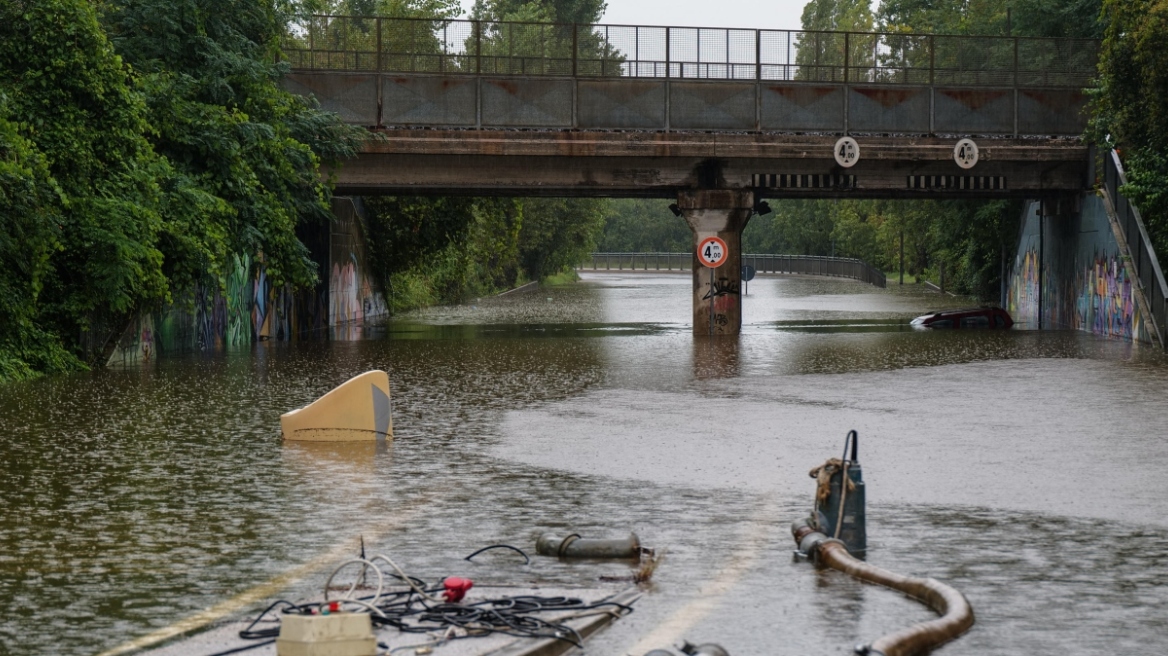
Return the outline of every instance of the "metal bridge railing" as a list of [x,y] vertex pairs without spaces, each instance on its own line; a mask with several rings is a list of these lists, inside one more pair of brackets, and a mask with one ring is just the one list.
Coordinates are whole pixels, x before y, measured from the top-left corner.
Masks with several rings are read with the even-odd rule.
[[1110,150],[1104,158],[1104,185],[1106,194],[1116,214],[1128,246],[1133,266],[1150,307],[1151,318],[1157,339],[1162,346],[1168,347],[1168,286],[1139,210],[1121,193],[1120,188],[1127,182],[1124,170],[1117,153]]
[[[882,288],[886,287],[886,278],[883,272],[859,259],[834,257],[767,254],[744,254],[741,258],[742,266],[750,265],[759,273],[829,276],[854,279]],[[589,259],[577,266],[577,270],[624,271],[691,271],[695,255],[691,253],[667,253],[655,252],[633,253],[598,253],[590,254]]]
[[1086,88],[1094,83],[1100,44],[1097,40],[713,28],[562,24],[318,15],[296,26],[284,39],[283,52],[294,69],[441,74],[701,79],[1002,87]]

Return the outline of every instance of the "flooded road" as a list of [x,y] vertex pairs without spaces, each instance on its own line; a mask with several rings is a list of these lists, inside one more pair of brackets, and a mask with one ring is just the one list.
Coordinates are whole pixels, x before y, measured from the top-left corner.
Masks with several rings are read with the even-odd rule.
[[[1168,645],[1168,453],[1163,440],[1168,359],[1157,351],[1073,333],[909,331],[909,317],[962,302],[891,285],[887,291],[839,280],[759,278],[749,284],[742,337],[711,341],[690,335],[689,275],[586,274],[584,283],[415,313],[355,342],[263,344],[242,352],[168,359],[137,369],[56,378],[0,388],[0,504],[0,592],[10,605],[0,629],[0,654],[97,653],[232,599],[247,607],[249,591],[268,583],[266,598],[315,594],[321,569],[354,550],[357,536],[426,580],[461,574],[485,582],[593,584],[600,575],[628,575],[628,565],[534,561],[530,568],[498,551],[467,564],[461,557],[499,541],[533,551],[535,534],[548,530],[603,537],[632,531],[668,554],[636,612],[587,645],[586,654],[635,656],[682,640],[719,642],[733,654],[847,654],[854,645],[931,616],[914,601],[793,560],[789,522],[808,513],[815,487],[806,471],[839,452],[847,430],[858,429],[869,504],[869,561],[894,571],[944,580],[967,594],[978,617],[976,628],[940,654],[1160,654]],[[396,439],[388,448],[282,445],[277,416],[313,399],[351,376],[372,368],[388,369],[393,387]]]

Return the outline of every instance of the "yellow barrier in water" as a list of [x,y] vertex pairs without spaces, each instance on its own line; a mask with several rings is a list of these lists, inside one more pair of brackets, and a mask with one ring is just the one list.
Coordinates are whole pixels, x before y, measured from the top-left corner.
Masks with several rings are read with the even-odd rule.
[[389,380],[385,371],[374,370],[355,377],[329,392],[316,401],[303,408],[291,411],[281,416],[281,430],[285,440],[304,441],[356,441],[392,439],[393,435]]

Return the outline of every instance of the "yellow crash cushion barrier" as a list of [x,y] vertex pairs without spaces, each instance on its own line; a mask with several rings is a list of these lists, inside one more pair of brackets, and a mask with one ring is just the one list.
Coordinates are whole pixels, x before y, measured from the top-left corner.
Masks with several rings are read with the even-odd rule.
[[302,441],[368,441],[393,438],[389,380],[386,371],[375,370],[354,377],[303,408],[291,411],[281,416],[281,430],[285,440]]

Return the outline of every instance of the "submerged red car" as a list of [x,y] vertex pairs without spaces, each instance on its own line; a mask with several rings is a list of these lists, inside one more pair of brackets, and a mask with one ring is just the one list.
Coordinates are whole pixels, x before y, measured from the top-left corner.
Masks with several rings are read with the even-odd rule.
[[912,320],[911,325],[918,328],[999,329],[1008,329],[1015,323],[1007,312],[999,307],[984,307],[941,311],[921,316]]

